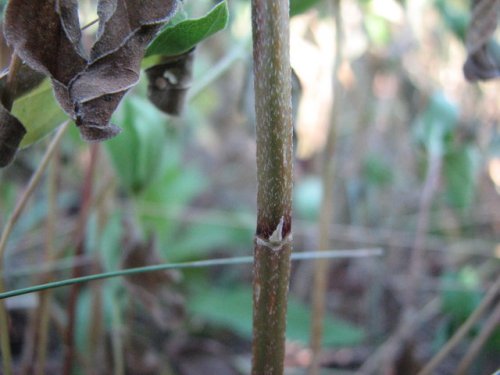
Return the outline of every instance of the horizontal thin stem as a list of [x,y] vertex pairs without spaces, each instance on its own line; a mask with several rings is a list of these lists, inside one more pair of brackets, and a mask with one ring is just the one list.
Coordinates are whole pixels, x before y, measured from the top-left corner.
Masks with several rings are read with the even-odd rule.
[[[160,271],[172,269],[201,268],[225,265],[231,265],[248,264],[253,262],[253,256],[246,256],[242,257],[226,258],[177,263],[168,263],[142,267],[132,268],[68,279],[33,286],[0,293],[0,300],[17,296],[80,283],[117,277],[133,275],[142,273]],[[308,252],[294,253],[291,260],[303,260],[325,258],[354,258],[374,256],[379,256],[383,254],[383,250],[379,248],[372,249],[350,250],[336,250],[316,252]]]

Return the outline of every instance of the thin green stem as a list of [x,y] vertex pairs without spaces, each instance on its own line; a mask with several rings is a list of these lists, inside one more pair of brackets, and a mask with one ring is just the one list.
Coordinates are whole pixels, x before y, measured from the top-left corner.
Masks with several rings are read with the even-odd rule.
[[[8,240],[11,233],[35,188],[39,183],[56,148],[68,127],[70,122],[66,121],[60,128],[54,137],[49,146],[37,169],[31,178],[26,188],[16,206],[13,212],[6,223],[0,239],[0,274],[3,274],[4,256]],[[0,301],[0,345],[1,347],[3,371],[5,375],[12,375],[12,358],[10,348],[10,340],[8,326],[8,316],[6,307],[3,301]],[[5,289],[3,277],[0,277],[0,295]]]
[[[118,277],[133,275],[150,272],[162,271],[172,269],[180,269],[203,268],[219,266],[250,264],[255,259],[251,256],[245,256],[243,257],[227,258],[204,260],[180,263],[168,263],[142,267],[132,268],[67,279],[33,286],[0,293],[0,300],[26,294],[82,283]],[[353,250],[336,250],[316,252],[304,252],[292,254],[291,260],[304,260],[337,258],[335,259],[345,258],[379,256],[383,254],[382,249],[376,248],[371,249]]]

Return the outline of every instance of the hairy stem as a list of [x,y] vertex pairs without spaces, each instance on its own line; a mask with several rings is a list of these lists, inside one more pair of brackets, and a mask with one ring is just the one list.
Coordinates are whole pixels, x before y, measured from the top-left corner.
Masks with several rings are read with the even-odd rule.
[[[341,87],[338,77],[338,73],[342,60],[342,38],[343,30],[340,4],[340,0],[333,0],[334,6],[333,10],[335,19],[335,58],[333,70],[333,85],[334,99],[328,136],[324,156],[322,171],[322,179],[323,195],[319,221],[319,250],[322,251],[329,249],[330,245],[330,229],[332,224],[334,207],[334,196],[333,196],[335,161],[334,159],[338,121],[340,108]],[[311,346],[312,356],[309,371],[309,375],[318,375],[320,366],[320,357],[325,309],[325,301],[327,285],[328,266],[329,262],[316,260],[315,265],[313,292],[313,308],[311,332]]]
[[291,70],[289,59],[289,0],[252,0],[253,51],[255,99],[257,126],[257,166],[258,182],[257,203],[258,207],[254,259],[253,357],[252,366],[252,375],[283,375],[285,347],[286,309],[290,267],[291,241],[292,155]]

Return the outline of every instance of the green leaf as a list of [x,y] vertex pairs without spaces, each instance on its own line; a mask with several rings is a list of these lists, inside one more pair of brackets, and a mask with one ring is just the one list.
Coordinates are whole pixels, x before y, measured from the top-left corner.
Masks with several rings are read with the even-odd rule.
[[49,80],[45,80],[38,87],[18,99],[14,103],[12,112],[26,128],[27,132],[21,143],[21,148],[27,147],[40,140],[51,132],[61,124],[65,120],[69,118],[59,106],[53,95],[51,86]]
[[[225,249],[230,249],[233,251],[238,248],[244,247],[253,240],[253,230],[249,228],[248,229],[222,226],[219,224],[191,224],[187,229],[180,234],[177,240],[168,245],[170,247],[165,255],[171,262],[178,262],[192,260],[207,257],[211,252],[218,251]],[[233,222],[237,222],[236,216]]]
[[183,210],[206,186],[206,181],[199,170],[193,167],[182,165],[180,160],[175,145],[170,143],[166,152],[166,167],[161,177],[147,188],[137,199],[137,207],[140,218],[147,231],[151,231],[157,234],[160,248],[169,251],[161,254],[166,258],[170,259],[170,250],[177,240],[176,235],[181,224],[174,216],[175,213]]
[[459,111],[456,105],[452,102],[442,93],[438,92],[431,96],[427,107],[417,120],[415,128],[415,135],[418,141],[425,147],[428,154],[443,154],[446,152],[447,142],[450,138],[459,118]]
[[298,217],[308,220],[317,220],[322,202],[323,189],[321,179],[317,177],[309,177],[301,180],[297,185],[294,192],[294,208],[297,213]]
[[114,119],[123,129],[122,134],[104,144],[109,154],[118,176],[124,187],[130,192],[137,194],[143,191],[162,172],[164,143],[166,139],[165,128],[165,118],[153,105],[143,98],[129,96],[124,102]]
[[474,197],[477,184],[477,173],[480,167],[480,156],[476,147],[471,145],[460,145],[449,152],[445,155],[443,167],[444,178],[446,183],[446,198],[453,207],[462,210],[466,210],[472,203]]
[[436,0],[434,4],[439,13],[443,20],[446,27],[460,40],[465,43],[467,28],[470,20],[469,11],[466,7],[466,2],[462,2],[462,4],[457,4],[457,2],[446,0]]
[[[214,288],[201,290],[189,299],[188,308],[191,313],[202,317],[211,323],[233,330],[242,336],[250,339],[252,334],[252,290],[245,286],[237,286],[230,289]],[[363,330],[351,324],[329,315],[325,320],[323,341],[325,345],[336,346],[351,346],[359,344],[365,337]],[[308,306],[289,296],[287,319],[287,339],[307,344],[309,341],[311,312]]]
[[378,187],[384,187],[391,183],[393,179],[393,173],[390,165],[387,164],[382,158],[375,154],[370,154],[364,159],[362,169],[363,176],[369,184]]
[[226,27],[228,22],[229,14],[227,2],[223,1],[215,6],[212,10],[203,17],[196,19],[188,19],[175,24],[168,24],[147,49],[145,57],[154,55],[173,56],[187,52],[200,42]]
[[291,17],[305,12],[314,6],[320,1],[318,0],[290,0],[290,15]]
[[388,45],[391,39],[391,32],[389,22],[384,18],[376,14],[368,13],[364,18],[364,23],[368,34],[370,38],[376,45],[380,46],[384,46]]
[[470,315],[475,310],[482,298],[482,294],[479,290],[479,279],[476,271],[469,267],[466,267],[459,272],[447,273],[442,278],[443,291],[441,296],[442,300],[442,308],[444,313],[450,317],[452,325],[456,327],[460,326]]

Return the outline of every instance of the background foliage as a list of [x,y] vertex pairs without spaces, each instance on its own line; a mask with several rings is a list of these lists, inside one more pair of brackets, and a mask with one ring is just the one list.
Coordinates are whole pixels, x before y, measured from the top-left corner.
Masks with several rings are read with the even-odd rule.
[[[294,251],[316,250],[316,225],[322,194],[335,194],[335,224],[331,229],[332,249],[383,247],[385,257],[336,261],[330,266],[325,333],[325,368],[357,369],[393,331],[402,306],[408,261],[420,212],[419,199],[431,160],[440,159],[441,168],[430,210],[423,274],[418,285],[420,307],[436,296],[443,305],[417,334],[416,362],[425,363],[477,307],[498,267],[500,169],[498,83],[468,84],[461,74],[466,55],[464,43],[470,7],[466,0],[405,2],[397,1],[342,1],[345,24],[345,58],[339,74],[344,96],[332,99],[333,22],[327,1],[292,1],[292,64],[296,77],[296,146]],[[60,145],[52,177],[47,176],[17,225],[8,245],[4,275],[9,289],[70,277],[72,267],[90,273],[163,262],[174,262],[251,254],[255,208],[254,120],[251,87],[249,1],[224,2],[186,1],[183,10],[149,48],[142,67],[150,66],[159,52],[169,54],[185,52],[197,43],[193,82],[186,109],[180,118],[166,116],[148,102],[145,76],[121,104],[112,120],[124,130],[118,137],[99,146],[97,166],[94,173],[90,215],[83,228],[78,228],[82,201],[81,192],[91,153],[73,126]],[[250,267],[238,266],[161,273],[85,285],[78,297],[76,333],[79,373],[118,373],[120,368],[131,374],[194,374],[201,373],[240,374],[248,373],[251,329]],[[13,111],[30,129],[14,164],[0,173],[0,228],[5,222],[30,174],[36,168],[54,128],[65,119],[45,83],[16,101]],[[312,267],[308,261],[293,266],[287,340],[289,374],[301,374],[308,361]],[[36,335],[33,320],[39,301],[33,295],[11,299],[13,353],[20,367],[30,365],[30,355]],[[321,192],[320,164],[332,100],[342,101],[336,148],[336,182],[334,191]],[[69,288],[53,291],[47,368],[57,372],[61,362],[61,345]],[[500,334],[497,329],[481,353],[472,373],[493,372]],[[439,369],[439,374],[450,374],[466,349],[465,343]],[[81,229],[85,233],[84,254],[76,257],[72,235]],[[56,213],[56,233],[46,232],[50,213]],[[57,185],[56,204],[50,204],[50,179]],[[54,237],[51,257],[43,250],[48,235]],[[484,324],[480,321],[466,340],[473,340]]]

